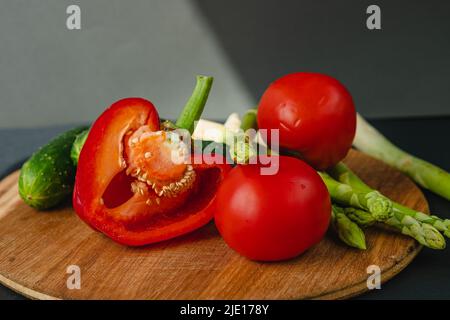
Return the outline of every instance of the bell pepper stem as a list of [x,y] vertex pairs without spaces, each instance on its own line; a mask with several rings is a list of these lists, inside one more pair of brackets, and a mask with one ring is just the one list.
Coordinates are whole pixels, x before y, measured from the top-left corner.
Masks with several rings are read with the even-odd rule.
[[196,78],[197,82],[193,92],[191,96],[187,102],[176,122],[176,126],[180,128],[188,130],[191,134],[194,132],[196,123],[200,118],[209,95],[213,82],[213,77],[208,76],[198,75]]

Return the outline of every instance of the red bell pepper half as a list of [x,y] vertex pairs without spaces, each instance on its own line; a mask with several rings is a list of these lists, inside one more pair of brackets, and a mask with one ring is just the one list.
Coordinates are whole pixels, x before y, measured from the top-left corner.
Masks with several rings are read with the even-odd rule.
[[119,243],[132,246],[139,246],[173,238],[192,231],[208,223],[213,217],[212,205],[218,185],[230,168],[227,164],[205,164],[206,160],[201,164],[194,164],[201,161],[175,162],[170,158],[174,151],[182,154],[190,151],[177,142],[172,141],[171,131],[160,131],[160,121],[157,111],[151,102],[140,98],[127,98],[113,104],[93,124],[86,142],[80,154],[73,197],[73,205],[78,216],[92,227]]

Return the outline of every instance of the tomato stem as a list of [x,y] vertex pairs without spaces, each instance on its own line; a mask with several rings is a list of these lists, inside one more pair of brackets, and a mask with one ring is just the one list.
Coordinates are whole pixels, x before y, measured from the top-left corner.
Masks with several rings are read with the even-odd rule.
[[182,111],[176,123],[176,126],[188,130],[192,134],[194,131],[196,123],[200,118],[209,95],[210,90],[212,86],[213,81],[213,77],[198,75],[196,78],[197,82],[193,92]]

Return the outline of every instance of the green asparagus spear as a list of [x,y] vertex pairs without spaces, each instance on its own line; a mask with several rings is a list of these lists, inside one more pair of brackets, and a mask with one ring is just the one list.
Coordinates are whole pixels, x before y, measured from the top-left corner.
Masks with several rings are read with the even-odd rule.
[[[446,245],[444,237],[440,234],[438,230],[432,226],[417,220],[410,216],[398,213],[394,213],[392,217],[381,223],[380,225],[389,227],[403,234],[411,237],[417,240],[421,244],[433,249],[444,249]],[[362,227],[365,227],[377,224],[377,222],[370,213],[363,210],[350,207],[344,208],[344,212],[348,218]]]
[[[393,201],[393,213],[408,215],[422,223],[428,224],[434,226],[438,230],[442,232],[445,236],[450,238],[450,219],[442,219],[437,216],[433,215],[428,215],[422,212],[419,212],[402,205]],[[353,188],[357,189],[362,192],[370,192],[374,190],[366,184],[349,168],[344,163],[340,162],[333,168],[329,172],[334,178],[341,182],[349,185]]]
[[392,202],[377,191],[363,192],[357,190],[346,184],[341,183],[335,180],[325,172],[319,172],[319,174],[326,185],[332,199],[337,202],[345,206],[349,206],[354,207],[368,211],[373,216],[376,221],[384,221],[388,219],[392,216]]
[[335,179],[342,183],[344,183],[362,191],[369,192],[374,190],[365,183],[346,165],[342,162],[340,162],[335,166],[327,171]]
[[413,179],[417,183],[423,187],[449,200],[450,200],[450,174],[444,170],[430,163],[411,155],[400,149],[392,143],[378,131],[367,122],[363,117],[357,114],[357,128],[355,137],[353,144],[356,148],[376,158],[381,160],[403,172]]
[[435,249],[444,249],[446,245],[445,239],[439,231],[431,225],[418,221],[412,217],[404,214],[399,213],[395,213],[392,217],[384,222],[385,224],[394,228],[404,234],[414,238],[421,244],[430,248]]
[[333,204],[332,209],[332,214],[331,219],[332,226],[335,231],[340,239],[349,246],[354,247],[358,249],[365,250],[366,248],[365,236],[363,232],[360,227],[346,216],[343,209]]
[[348,218],[362,227],[368,227],[373,225],[377,222],[373,216],[373,215],[366,211],[361,209],[357,209],[352,207],[347,207],[343,208],[345,214]]

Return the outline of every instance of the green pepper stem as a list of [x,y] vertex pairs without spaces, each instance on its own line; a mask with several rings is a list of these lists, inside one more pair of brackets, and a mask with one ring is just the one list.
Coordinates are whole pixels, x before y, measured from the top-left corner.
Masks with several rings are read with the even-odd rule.
[[200,118],[209,95],[213,82],[213,77],[199,75],[196,78],[197,82],[193,92],[179,116],[175,126],[188,130],[192,134],[194,131],[196,123]]

